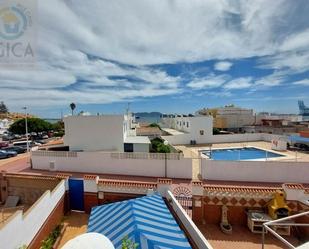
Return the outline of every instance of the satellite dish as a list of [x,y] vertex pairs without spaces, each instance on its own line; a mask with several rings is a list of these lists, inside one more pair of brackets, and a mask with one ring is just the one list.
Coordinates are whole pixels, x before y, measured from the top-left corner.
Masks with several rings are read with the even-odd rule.
[[97,233],[86,233],[75,237],[75,238],[68,241],[61,249],[115,249],[115,248],[110,240],[105,236],[101,234]]

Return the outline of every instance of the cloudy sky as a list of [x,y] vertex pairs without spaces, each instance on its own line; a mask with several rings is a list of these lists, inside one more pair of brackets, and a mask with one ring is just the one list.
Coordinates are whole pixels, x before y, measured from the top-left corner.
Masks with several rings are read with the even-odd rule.
[[22,106],[28,106],[31,112],[44,117],[59,117],[61,112],[69,113],[69,103],[75,102],[79,110],[108,113],[122,113],[129,101],[133,111],[192,112],[202,107],[213,107],[232,103],[260,111],[271,111],[285,113],[298,113],[297,100],[301,99],[309,104],[309,0],[303,0],[263,0],[234,1],[214,0],[114,0],[41,0],[38,5],[38,61],[35,70],[10,70],[6,68],[0,68],[0,100],[4,100],[12,111],[20,111]]

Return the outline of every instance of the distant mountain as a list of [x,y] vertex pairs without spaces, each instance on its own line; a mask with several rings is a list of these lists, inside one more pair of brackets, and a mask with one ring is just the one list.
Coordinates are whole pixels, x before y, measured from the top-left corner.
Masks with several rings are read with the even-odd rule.
[[162,113],[158,112],[136,112],[138,113],[134,113],[137,122],[141,122],[156,123],[160,122],[161,117]]
[[140,116],[147,117],[159,116],[159,117],[163,114],[159,112],[138,112],[133,114],[136,116]]

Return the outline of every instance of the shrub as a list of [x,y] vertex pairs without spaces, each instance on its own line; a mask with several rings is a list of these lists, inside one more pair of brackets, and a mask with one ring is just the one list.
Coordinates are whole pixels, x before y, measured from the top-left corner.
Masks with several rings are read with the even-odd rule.
[[40,249],[52,249],[54,244],[59,236],[61,232],[62,226],[63,225],[58,225],[49,235],[44,241],[43,239]]

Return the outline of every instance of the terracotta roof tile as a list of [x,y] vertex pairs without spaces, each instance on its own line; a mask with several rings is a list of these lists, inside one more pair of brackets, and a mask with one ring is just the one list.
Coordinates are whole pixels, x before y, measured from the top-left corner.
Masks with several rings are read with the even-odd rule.
[[54,176],[48,175],[37,175],[33,174],[17,173],[6,173],[5,176],[8,177],[22,178],[42,180],[55,180],[58,179]]
[[282,188],[278,187],[261,187],[243,186],[225,185],[215,185],[205,184],[204,187],[205,190],[211,191],[215,191],[234,192],[239,192],[258,193],[273,193],[277,191],[278,190],[282,190]]
[[71,174],[60,173],[56,174],[56,177],[60,179],[67,179],[71,177],[73,175]]
[[290,189],[298,189],[299,190],[304,189],[303,185],[302,184],[294,183],[286,183],[283,185]]
[[141,128],[136,128],[136,134],[139,135],[147,135],[147,134],[151,135],[155,134],[157,135],[161,135],[161,130],[157,127],[139,127]]
[[160,184],[172,184],[172,179],[166,178],[158,178],[157,183]]
[[197,180],[193,180],[195,181],[192,181],[192,186],[198,186],[202,187],[203,185],[202,181]]
[[99,176],[95,175],[84,175],[83,179],[84,178],[86,180],[97,180],[95,179]]
[[157,188],[157,184],[156,183],[146,182],[132,181],[114,180],[101,179],[98,181],[98,185],[108,186],[123,187],[132,187],[149,188]]

